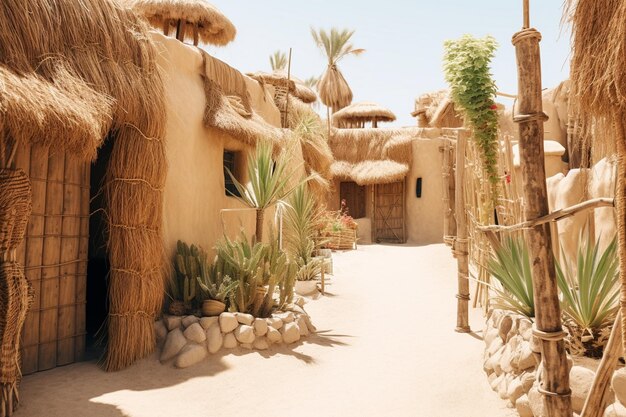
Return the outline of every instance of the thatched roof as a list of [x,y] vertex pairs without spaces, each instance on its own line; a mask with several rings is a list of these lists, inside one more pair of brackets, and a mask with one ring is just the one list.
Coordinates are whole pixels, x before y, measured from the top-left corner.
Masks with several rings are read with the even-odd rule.
[[454,104],[449,94],[448,90],[440,90],[433,92],[424,94],[418,97],[415,101],[415,110],[410,114],[414,117],[419,117],[420,122],[419,127],[450,128],[460,127],[464,124],[461,116],[456,112]]
[[[104,366],[108,370],[121,369],[152,352],[155,347],[153,323],[162,306],[164,290],[164,270],[163,243],[161,234],[163,197],[161,192],[167,173],[167,164],[164,144],[166,120],[164,87],[156,63],[157,49],[150,40],[147,26],[129,9],[109,0],[30,0],[0,2],[0,64],[6,91],[2,96],[4,112],[1,123],[9,124],[9,135],[25,141],[34,140],[35,130],[42,130],[47,144],[54,144],[57,149],[75,149],[84,157],[91,157],[98,142],[98,133],[109,129],[115,135],[104,191],[109,224],[108,249],[110,266],[109,289],[108,341]],[[21,113],[37,127],[34,131],[14,121]],[[28,92],[43,100],[39,103],[25,96]],[[12,91],[15,86],[27,88],[23,93]],[[76,146],[81,141],[92,142],[84,147]]]
[[4,65],[0,63],[0,121],[4,126],[5,132],[19,144],[41,144],[56,152],[67,152],[83,160],[90,160],[95,158],[98,149],[110,128],[113,102],[111,97],[97,92],[80,79],[66,72],[60,72],[51,83],[47,81],[37,74],[33,73],[20,76]]
[[243,74],[234,68],[203,51],[204,67],[204,82],[206,101],[204,120],[205,126],[216,128],[249,146],[255,146],[258,140],[263,139],[269,140],[277,144],[282,143],[286,134],[282,129],[270,125],[254,112],[249,103],[249,95]]
[[403,178],[409,171],[412,158],[412,140],[417,130],[408,128],[398,129],[368,129],[333,129],[330,137],[329,144],[334,156],[335,160],[331,167],[331,171],[336,178],[353,181],[360,185],[368,185],[394,182]]
[[184,39],[193,40],[193,29],[197,28],[199,38],[203,43],[221,46],[225,45],[234,40],[236,33],[236,28],[228,18],[214,6],[203,0],[128,0],[136,12],[148,20],[153,27],[168,31],[170,27],[175,28],[179,20],[186,22],[186,27]]
[[332,117],[334,122],[346,122],[350,123],[367,122],[376,122],[380,121],[385,122],[391,122],[396,120],[395,114],[388,109],[372,102],[360,102],[358,103],[354,103],[334,113]]
[[275,86],[289,89],[289,93],[305,103],[312,103],[317,101],[317,96],[314,91],[304,84],[304,82],[293,76],[289,78],[286,72],[282,70],[276,70],[270,73],[260,71],[252,73],[247,73],[246,75],[262,83],[266,83]]

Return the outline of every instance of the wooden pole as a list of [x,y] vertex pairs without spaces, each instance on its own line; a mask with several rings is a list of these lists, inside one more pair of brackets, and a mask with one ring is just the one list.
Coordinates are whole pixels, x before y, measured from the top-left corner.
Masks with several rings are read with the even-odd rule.
[[[543,396],[547,417],[572,417],[571,394],[569,387],[569,370],[563,338],[565,334],[562,329],[561,315],[549,224],[542,224],[526,230],[525,234],[531,258],[536,322],[533,334],[541,340],[543,367],[542,383],[539,388]],[[525,202],[524,213],[526,220],[536,219],[549,213],[545,172],[545,165],[543,144],[544,138],[544,122],[547,118],[542,109],[540,47],[541,34],[536,29],[524,29],[513,36],[512,42],[516,50],[518,73],[518,96],[519,114],[515,116],[514,121],[519,124],[519,144]],[[525,15],[527,11],[527,1],[524,0]]]
[[177,28],[176,37],[180,42],[184,42],[184,38],[186,27],[186,20],[182,19],[179,19],[177,23]]
[[288,81],[287,86],[287,91],[285,101],[285,121],[284,119],[283,127],[288,128],[289,122],[289,95],[290,91],[289,90],[291,67],[292,52],[292,48],[289,49],[288,64],[288,70],[287,77]]
[[468,239],[467,221],[465,209],[464,183],[465,169],[465,153],[467,137],[467,131],[459,131],[457,135],[456,164],[455,182],[456,186],[455,193],[455,211],[457,231],[457,236],[455,241],[453,250],[457,259],[458,281],[457,306],[457,325],[455,331],[462,333],[470,332],[468,313],[470,296],[469,283]]
[[165,36],[167,36],[169,35],[170,25],[170,19],[164,19],[163,22],[163,32]]
[[623,351],[621,342],[622,338],[621,319],[621,311],[618,311],[614,323],[608,342],[604,350],[602,358],[594,378],[593,383],[586,400],[580,417],[602,417],[606,406],[605,401],[606,394],[614,371],[615,371],[619,358]]
[[198,46],[199,40],[199,26],[198,22],[195,22],[193,28],[193,42],[194,46]]

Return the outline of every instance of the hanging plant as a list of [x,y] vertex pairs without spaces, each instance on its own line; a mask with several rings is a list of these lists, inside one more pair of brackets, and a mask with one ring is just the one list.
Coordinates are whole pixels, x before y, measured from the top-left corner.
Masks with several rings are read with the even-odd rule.
[[497,106],[495,102],[496,86],[490,71],[490,63],[498,46],[496,40],[490,36],[480,39],[474,37],[470,35],[465,35],[457,40],[450,40],[445,42],[444,67],[445,78],[450,86],[452,99],[464,116],[466,122],[473,131],[473,136],[481,153],[483,166],[487,173],[492,186],[494,201],[497,194],[497,184],[499,180],[497,167],[498,153],[498,121]]

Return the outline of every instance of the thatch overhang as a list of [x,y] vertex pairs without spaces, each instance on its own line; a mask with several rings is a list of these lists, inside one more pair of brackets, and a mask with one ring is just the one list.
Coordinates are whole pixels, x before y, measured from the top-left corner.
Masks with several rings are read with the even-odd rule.
[[343,180],[353,181],[360,185],[368,185],[389,183],[398,181],[405,177],[409,171],[412,160],[412,140],[417,134],[416,130],[408,128],[398,129],[371,129],[333,129],[329,142],[335,160],[331,166],[331,172],[335,178]]
[[81,79],[60,68],[53,80],[48,81],[36,73],[19,75],[4,64],[0,64],[0,122],[4,128],[0,134],[8,136],[19,145],[41,144],[55,152],[67,152],[73,156],[82,160],[91,160],[95,158],[97,151],[110,129],[113,117],[113,99],[107,95],[97,92]]
[[379,122],[391,122],[396,120],[396,116],[391,110],[372,102],[360,102],[358,103],[354,103],[336,112],[332,115],[333,121],[335,123],[345,122],[350,123],[359,123],[370,122],[374,123]]
[[288,89],[290,94],[305,103],[312,103],[317,101],[317,96],[314,91],[305,85],[303,81],[295,77],[288,77],[287,73],[281,70],[278,70],[271,73],[260,71],[252,73],[247,73],[246,75],[262,83],[269,84],[276,87]]
[[456,112],[454,104],[447,90],[440,90],[419,96],[415,101],[415,110],[410,114],[414,117],[419,117],[419,127],[448,128],[462,127],[463,121],[460,115]]
[[211,4],[203,0],[128,0],[134,11],[146,19],[154,28],[163,30],[164,34],[168,35],[170,30],[176,30],[179,39],[193,41],[197,45],[198,39],[204,43],[219,46],[223,46],[234,40],[236,35],[236,29],[232,22],[219,10]]

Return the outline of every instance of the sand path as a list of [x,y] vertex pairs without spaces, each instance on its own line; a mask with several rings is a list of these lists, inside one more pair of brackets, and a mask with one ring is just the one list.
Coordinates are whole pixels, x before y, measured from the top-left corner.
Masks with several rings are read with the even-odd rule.
[[[273,349],[263,353],[238,350],[215,356],[189,369],[179,370],[159,364],[155,357],[141,361],[129,369],[115,373],[104,373],[92,362],[79,363],[24,377],[21,390],[22,405],[16,417],[39,416],[53,417],[89,416],[176,417],[253,415],[257,417],[360,416],[495,417],[516,415],[490,389],[481,367],[483,345],[480,336],[455,333],[455,264],[448,249],[442,245],[420,247],[375,245],[334,256],[335,275],[327,297],[310,301],[306,306],[320,332],[319,336],[310,337],[292,349]],[[482,328],[482,315],[476,310],[470,319],[476,329]]]

